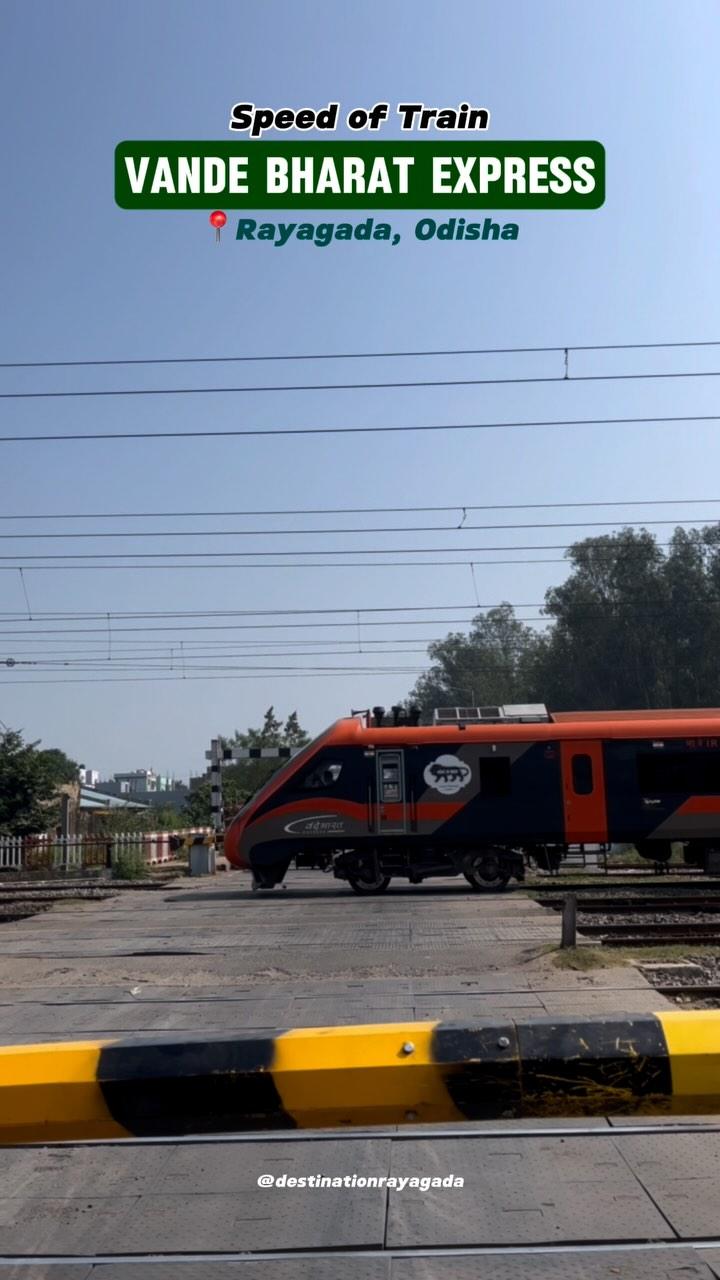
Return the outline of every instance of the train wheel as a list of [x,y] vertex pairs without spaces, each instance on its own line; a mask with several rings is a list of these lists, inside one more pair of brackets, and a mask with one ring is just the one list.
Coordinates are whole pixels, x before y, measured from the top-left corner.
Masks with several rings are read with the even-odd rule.
[[280,885],[288,871],[289,861],[252,869],[253,879],[252,886],[253,890],[262,889],[269,889]]
[[473,890],[477,892],[500,892],[506,888],[510,878],[510,873],[505,870],[500,856],[496,851],[489,850],[469,857],[466,861],[463,871],[464,876]]
[[348,882],[353,891],[357,894],[362,895],[375,895],[383,893],[387,890],[391,877],[378,873],[366,873],[363,877],[348,876]]

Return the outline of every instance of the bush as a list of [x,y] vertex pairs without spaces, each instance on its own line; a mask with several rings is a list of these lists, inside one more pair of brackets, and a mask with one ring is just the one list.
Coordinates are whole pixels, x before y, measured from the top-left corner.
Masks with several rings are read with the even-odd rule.
[[143,854],[139,851],[130,851],[126,850],[113,855],[112,862],[112,875],[114,879],[125,880],[137,880],[146,878],[148,873],[146,864]]

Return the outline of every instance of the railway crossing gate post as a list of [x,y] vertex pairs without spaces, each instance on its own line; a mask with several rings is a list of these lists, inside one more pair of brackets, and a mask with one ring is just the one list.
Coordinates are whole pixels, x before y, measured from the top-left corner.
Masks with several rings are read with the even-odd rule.
[[211,820],[217,848],[221,837],[224,825],[224,816],[222,790],[222,750],[219,739],[212,739],[210,751],[205,753],[210,762]]
[[209,762],[212,825],[215,837],[216,848],[220,849],[225,822],[222,783],[222,765],[229,762],[273,759],[282,760],[291,758],[305,748],[301,747],[268,747],[246,748],[234,746],[224,746],[221,739],[216,738],[211,741],[210,750],[206,752],[206,758]]

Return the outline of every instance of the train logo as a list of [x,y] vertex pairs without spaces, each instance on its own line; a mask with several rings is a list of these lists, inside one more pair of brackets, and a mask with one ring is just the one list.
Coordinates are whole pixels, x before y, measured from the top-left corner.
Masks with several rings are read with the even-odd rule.
[[427,785],[445,795],[454,795],[469,784],[472,776],[472,771],[469,765],[454,755],[447,754],[440,756],[425,768],[423,776]]
[[293,835],[316,836],[337,836],[343,834],[345,830],[344,820],[333,814],[320,814],[297,819],[284,826],[284,832]]

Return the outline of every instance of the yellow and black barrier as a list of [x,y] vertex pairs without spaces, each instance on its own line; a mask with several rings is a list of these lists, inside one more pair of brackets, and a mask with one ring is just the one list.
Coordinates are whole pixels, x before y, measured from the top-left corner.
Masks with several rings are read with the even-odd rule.
[[425,1022],[302,1029],[267,1034],[248,1032],[228,1036],[17,1045],[0,1048],[0,1144],[66,1139],[195,1134],[526,1117],[622,1114],[720,1113],[720,1011],[670,1012],[639,1016],[540,1018],[521,1021]]

